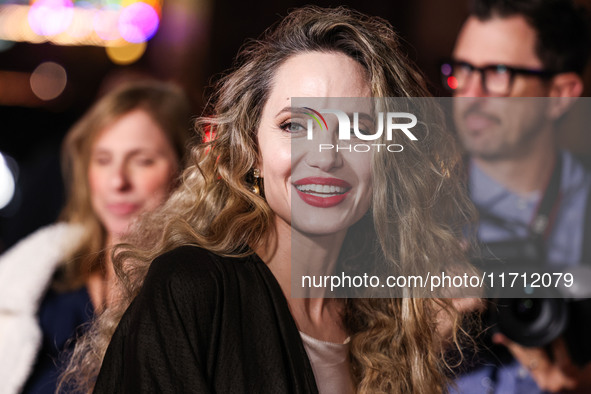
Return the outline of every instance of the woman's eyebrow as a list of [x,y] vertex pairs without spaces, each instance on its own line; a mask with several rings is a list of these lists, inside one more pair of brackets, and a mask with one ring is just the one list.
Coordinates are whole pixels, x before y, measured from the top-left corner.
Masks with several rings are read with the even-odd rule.
[[310,112],[304,108],[300,107],[297,107],[287,106],[283,108],[275,115],[277,116],[281,115],[284,113],[300,113],[304,114],[308,112]]

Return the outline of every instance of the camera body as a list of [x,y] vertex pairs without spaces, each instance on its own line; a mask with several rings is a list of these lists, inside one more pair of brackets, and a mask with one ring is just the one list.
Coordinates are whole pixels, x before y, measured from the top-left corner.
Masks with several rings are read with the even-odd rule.
[[[551,270],[545,262],[540,251],[540,246],[530,239],[482,244],[479,256],[474,259],[475,264],[483,271],[498,277],[511,274],[514,280],[509,288],[490,288],[487,296],[489,305],[484,315],[485,326],[490,328],[491,333],[500,332],[513,341],[527,347],[546,347],[557,338],[562,337],[573,362],[581,366],[591,361],[591,267],[585,265]],[[573,280],[570,286],[564,283],[552,282],[549,286],[531,287],[531,277],[544,276],[548,278],[558,278],[561,271],[572,276]]]

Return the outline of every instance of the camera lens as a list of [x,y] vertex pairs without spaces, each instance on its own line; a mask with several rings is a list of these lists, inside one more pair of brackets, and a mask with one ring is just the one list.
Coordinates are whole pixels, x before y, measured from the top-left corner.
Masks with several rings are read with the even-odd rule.
[[515,319],[524,323],[529,323],[533,322],[540,316],[540,312],[542,307],[540,301],[544,301],[539,299],[525,298],[523,299],[515,299],[511,305]]
[[512,340],[525,346],[532,347],[544,346],[559,336],[564,331],[568,318],[568,309],[563,299],[554,298],[508,298],[492,300],[491,308],[489,308],[490,320],[498,330]]

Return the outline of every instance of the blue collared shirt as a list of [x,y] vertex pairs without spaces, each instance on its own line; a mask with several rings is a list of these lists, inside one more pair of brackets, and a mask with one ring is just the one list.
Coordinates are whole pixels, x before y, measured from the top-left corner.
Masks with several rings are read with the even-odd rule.
[[[581,264],[584,230],[585,212],[591,184],[591,175],[568,152],[561,152],[562,166],[559,207],[546,242],[547,260],[551,267],[558,269]],[[504,241],[528,237],[529,226],[542,195],[542,191],[536,191],[524,196],[513,193],[492,179],[471,162],[469,182],[472,201],[482,209],[506,221],[503,226],[484,221],[478,226],[478,239],[482,242]],[[456,379],[457,390],[451,387],[451,393],[501,393],[505,394],[520,393],[542,393],[525,368],[515,360],[500,367],[492,365],[480,366]]]

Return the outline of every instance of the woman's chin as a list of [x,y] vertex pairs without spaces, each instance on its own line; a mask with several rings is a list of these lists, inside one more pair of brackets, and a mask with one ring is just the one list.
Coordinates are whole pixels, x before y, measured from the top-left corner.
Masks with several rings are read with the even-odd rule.
[[336,234],[346,230],[351,226],[340,223],[335,223],[328,219],[324,220],[318,217],[306,219],[307,218],[302,218],[294,219],[292,216],[292,228],[301,233],[311,236],[327,236]]
[[117,223],[107,223],[105,226],[106,230],[108,234],[111,239],[120,239],[125,236],[128,232],[129,230],[130,222],[127,222],[123,223],[119,222]]

